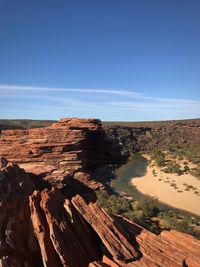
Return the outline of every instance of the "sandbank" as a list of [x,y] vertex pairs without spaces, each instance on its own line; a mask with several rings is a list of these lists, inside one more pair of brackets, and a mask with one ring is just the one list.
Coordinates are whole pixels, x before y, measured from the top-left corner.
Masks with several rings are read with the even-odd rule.
[[[159,201],[179,209],[182,209],[195,214],[200,215],[200,179],[193,176],[189,173],[183,174],[181,175],[164,173],[158,166],[148,165],[147,170],[145,175],[141,177],[134,177],[131,181],[132,185],[136,187],[136,189],[142,193],[158,199]],[[188,191],[188,186],[191,188]],[[155,169],[154,174],[152,173]]]

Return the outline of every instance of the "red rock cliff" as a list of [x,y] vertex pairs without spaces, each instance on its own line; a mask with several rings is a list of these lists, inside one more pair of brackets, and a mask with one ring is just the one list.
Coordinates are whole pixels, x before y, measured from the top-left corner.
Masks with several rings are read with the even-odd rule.
[[[87,120],[71,119],[64,119],[47,128],[22,131],[4,131],[0,143],[0,153],[14,163],[9,163],[4,159],[0,157],[0,267],[43,266],[47,267],[62,266],[76,267],[127,266],[170,267],[186,266],[195,267],[200,266],[200,242],[191,236],[174,231],[164,232],[157,236],[122,217],[111,216],[101,208],[96,205],[91,188],[99,188],[102,184],[92,179],[94,170],[105,164],[121,162],[123,158],[116,156],[115,146],[112,150],[113,154],[109,152],[110,146],[105,139],[100,121],[92,119]],[[85,194],[79,195],[81,184],[85,189]],[[28,174],[15,163],[18,163],[30,173]],[[43,177],[47,183],[39,188],[39,182],[44,183]],[[73,191],[72,196],[67,192]]]
[[103,186],[99,183],[95,182],[91,179],[91,173],[99,167],[110,164],[118,164],[123,162],[124,158],[120,153],[118,147],[114,146],[106,140],[100,121],[96,119],[80,119],[66,118],[68,119],[63,119],[49,127],[39,128],[27,130],[8,130],[2,131],[2,136],[0,139],[0,155],[6,158],[13,163],[17,163],[28,172],[38,175],[49,181],[55,185],[62,187],[66,177],[72,176],[78,180],[93,188],[97,188]]

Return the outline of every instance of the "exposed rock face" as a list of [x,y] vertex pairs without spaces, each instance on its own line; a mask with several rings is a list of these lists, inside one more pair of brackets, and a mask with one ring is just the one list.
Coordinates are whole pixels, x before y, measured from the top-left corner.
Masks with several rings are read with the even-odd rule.
[[118,146],[114,146],[106,140],[104,131],[102,129],[101,122],[96,119],[63,119],[49,127],[26,130],[8,130],[2,131],[2,136],[0,139],[0,155],[5,157],[10,161],[18,164],[28,172],[42,177],[52,184],[61,187],[65,184],[65,177],[73,176],[75,179],[79,180],[94,189],[102,187],[102,184],[91,179],[91,174],[99,167],[113,163],[118,164],[122,163],[126,159],[120,153]]
[[189,235],[179,232],[175,230],[168,231],[164,231],[158,236],[127,220],[123,218],[118,218],[123,226],[127,229],[129,233],[131,238],[135,238],[139,245],[139,249],[142,253],[142,257],[137,261],[129,264],[126,266],[134,266],[156,267],[158,266],[163,267],[174,266],[172,267],[185,266],[189,266],[196,267],[200,265],[199,250],[200,252],[200,241]]
[[103,210],[96,205],[97,204],[91,203],[87,204],[82,197],[77,195],[77,196],[72,198],[72,202],[75,207],[78,211],[86,220],[92,227],[98,235],[112,256],[117,259],[125,261],[129,260],[133,260],[135,258],[139,256],[137,252],[132,245],[128,242],[126,237],[127,235],[126,231],[120,225],[113,221],[113,219]]
[[28,196],[34,191],[34,186],[30,179],[25,172],[16,165],[9,163],[6,164],[6,161],[1,159],[4,163],[3,167],[0,171],[0,266],[39,266],[40,260],[40,254],[38,251],[38,244],[33,232],[30,215],[30,211],[28,205]]
[[51,266],[88,266],[91,262],[102,259],[103,252],[105,253],[122,263],[126,261],[133,261],[138,255],[138,254],[133,245],[128,241],[125,229],[119,224],[115,224],[112,218],[104,211],[95,204],[91,202],[87,204],[82,197],[78,196],[74,197],[72,201],[65,199],[63,195],[57,190],[53,188],[52,190],[45,190],[40,193],[35,191],[33,195],[30,198],[31,216],[35,233],[38,239],[44,265]]
[[64,197],[57,189],[52,189],[51,191],[45,190],[40,194],[39,192],[35,192],[30,198],[31,215],[35,232],[37,236],[41,251],[42,252],[43,264],[49,266],[70,266],[74,267],[79,266],[87,266],[92,261],[99,258],[98,251],[96,248],[96,244],[92,238],[86,230],[73,206],[69,204],[64,206]]
[[108,138],[116,142],[116,143],[120,143],[122,148],[124,152],[136,152],[140,151],[151,150],[156,147],[158,148],[163,146],[172,144],[176,145],[181,146],[186,143],[190,145],[200,144],[200,118],[195,120],[180,121],[162,122],[126,123],[119,123],[121,124],[114,123],[104,124],[104,129]]
[[[195,119],[191,120],[164,121],[156,122],[112,122],[108,123],[104,122],[103,127],[105,131],[108,138],[122,144],[123,152],[134,152],[142,150],[146,150],[151,149],[155,147],[161,147],[164,145],[173,144],[180,145],[180,146],[186,143],[189,144],[196,144],[200,142],[200,119]],[[31,121],[21,120],[16,121],[2,120],[0,122],[0,130],[11,129],[25,129],[39,127],[50,126],[52,122],[50,121]],[[66,121],[67,128],[71,122],[76,128],[77,119],[63,119],[62,124]],[[83,120],[79,120],[78,128],[82,125]],[[88,126],[86,122],[85,124],[86,128]]]
[[8,164],[8,162],[5,158],[1,157],[0,160],[0,169],[5,168]]
[[[200,266],[200,242],[191,236],[174,231],[165,231],[157,236],[122,217],[116,216],[111,216],[101,208],[97,206],[92,188],[101,187],[101,183],[94,180],[92,175],[97,168],[109,163],[118,163],[124,159],[116,154],[117,148],[113,146],[112,153],[108,151],[111,147],[106,140],[100,122],[96,120],[64,119],[48,128],[19,131],[4,131],[0,143],[0,153],[5,156],[11,161],[16,162],[28,170],[31,177],[17,165],[9,162],[5,158],[0,158],[0,267],[28,267],[39,266],[52,267],[56,266],[77,267],[107,267],[142,266],[171,267],[186,266],[195,267]],[[79,195],[81,187],[84,194]]]
[[9,266],[26,266],[30,267],[37,266],[58,266],[80,267],[111,266],[115,267],[120,266],[159,266],[163,267],[174,266],[188,266],[197,267],[200,263],[199,253],[200,249],[200,242],[191,236],[174,231],[169,232],[165,231],[159,236],[151,233],[137,225],[121,217],[111,217],[104,210],[100,208],[93,202],[89,201],[78,195],[72,198],[72,200],[68,199],[57,188],[45,189],[42,192],[34,191],[34,186],[27,174],[15,164],[6,163],[0,172],[0,196],[1,200],[0,211],[0,266],[6,267]]

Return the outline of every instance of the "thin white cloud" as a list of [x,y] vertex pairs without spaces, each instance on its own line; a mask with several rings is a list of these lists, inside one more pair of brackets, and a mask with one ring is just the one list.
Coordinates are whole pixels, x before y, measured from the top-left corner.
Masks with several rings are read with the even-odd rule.
[[28,86],[8,85],[0,85],[0,92],[16,91],[18,92],[22,91],[31,92],[37,91],[42,92],[63,92],[82,93],[88,93],[107,94],[115,95],[134,96],[140,96],[140,94],[139,93],[126,90],[120,90],[102,89],[98,89],[76,88],[72,88],[48,87],[42,87],[38,86],[38,87],[32,86]]
[[[8,107],[13,114],[19,111],[23,114],[23,110],[29,110],[29,114],[45,114],[49,114],[49,119],[57,118],[70,115],[80,117],[86,117],[91,116],[109,119],[116,120],[120,117],[124,117],[124,120],[129,120],[129,117],[136,114],[141,118],[146,118],[170,119],[196,117],[200,117],[200,101],[198,100],[152,97],[128,90],[95,89],[77,88],[63,88],[23,86],[13,85],[0,85],[0,104],[1,115],[8,113]],[[15,106],[11,106],[13,102]]]
[[[110,89],[106,89],[102,88],[103,89],[89,88],[72,88],[52,87],[32,86],[10,85],[0,85],[0,93],[4,93],[4,96],[6,96],[6,93],[13,93],[13,96],[21,92],[24,93],[25,90],[27,92],[25,93],[47,92],[51,93],[55,92],[60,93],[78,93],[99,94],[106,95],[104,94],[113,95],[118,95],[125,96],[129,97],[129,96],[139,100],[145,100],[147,101],[169,103],[186,104],[190,103],[191,104],[200,103],[200,101],[185,99],[164,98],[158,97],[153,97],[147,96],[138,92],[125,89],[125,90]],[[55,101],[57,97],[55,95]],[[52,98],[53,100],[53,95]]]

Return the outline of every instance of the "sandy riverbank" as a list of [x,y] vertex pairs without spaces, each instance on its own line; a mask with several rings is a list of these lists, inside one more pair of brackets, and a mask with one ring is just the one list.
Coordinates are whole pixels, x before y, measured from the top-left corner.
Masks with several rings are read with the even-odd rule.
[[[176,174],[168,174],[163,172],[160,168],[156,166],[148,165],[146,173],[143,177],[133,178],[131,181],[132,185],[136,187],[138,191],[142,193],[156,198],[160,201],[165,203],[171,206],[191,212],[195,214],[200,215],[200,180],[190,174],[184,174],[179,176]],[[152,174],[154,169],[156,174]],[[190,187],[188,191],[188,186]]]

